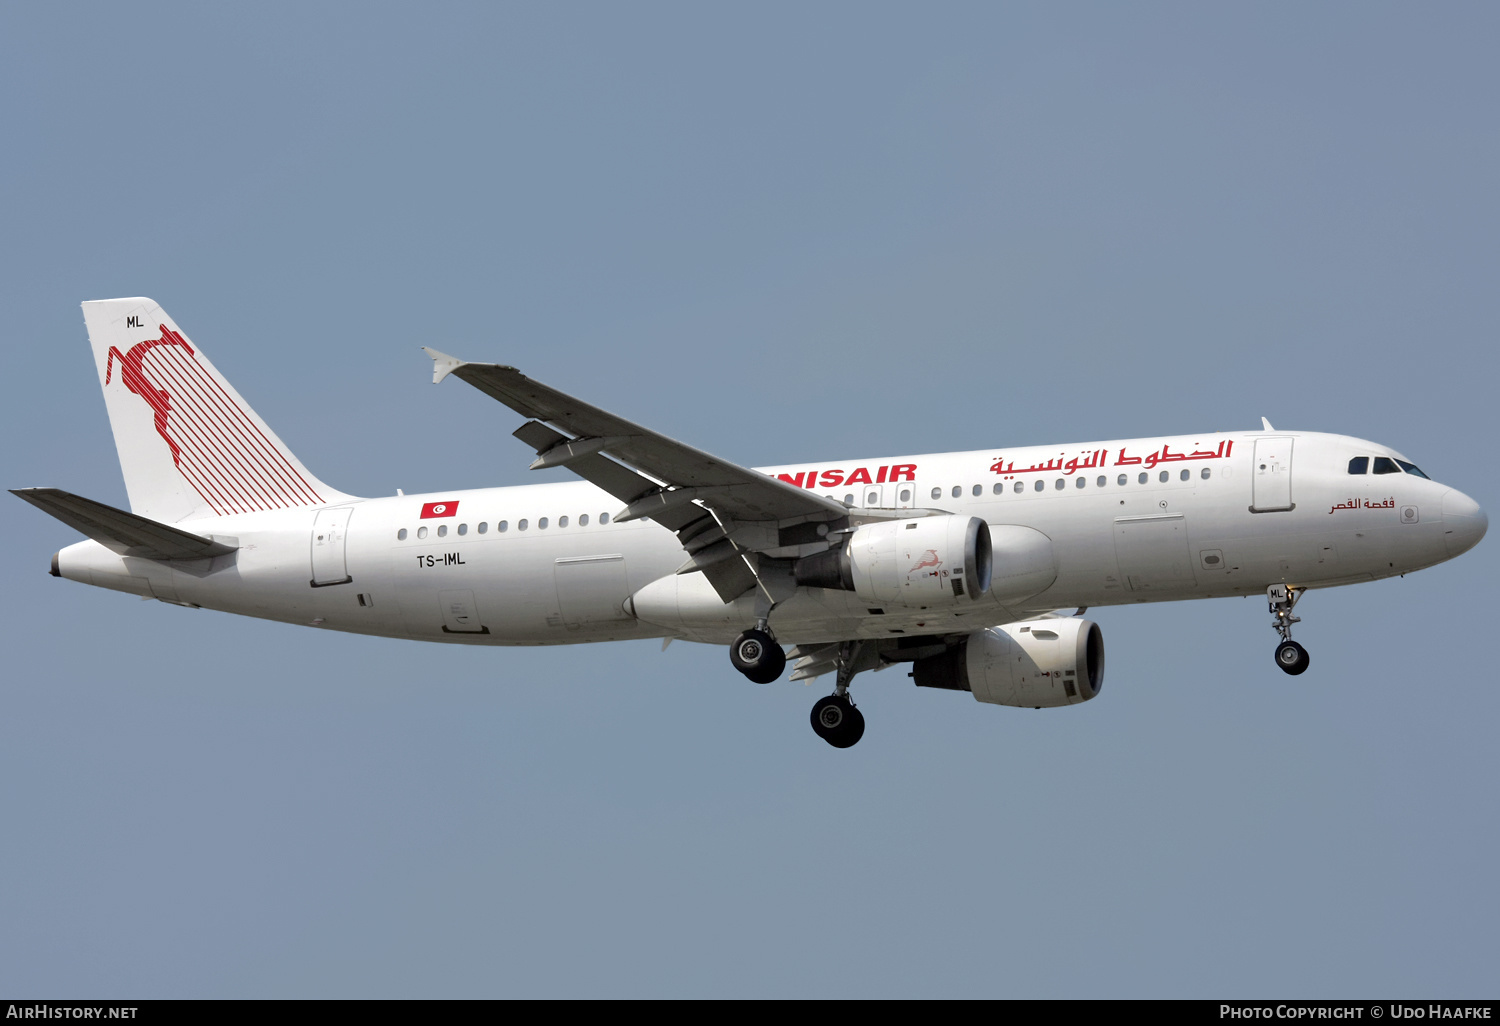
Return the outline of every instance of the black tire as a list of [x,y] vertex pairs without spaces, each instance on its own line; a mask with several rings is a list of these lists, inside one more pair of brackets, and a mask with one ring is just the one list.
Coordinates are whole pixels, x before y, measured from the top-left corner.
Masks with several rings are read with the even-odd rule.
[[815,703],[810,718],[813,729],[818,735],[833,747],[842,749],[851,747],[859,741],[863,735],[865,726],[864,717],[847,699],[839,696],[828,696]]
[[764,684],[773,682],[781,676],[785,669],[786,657],[781,647],[765,632],[751,628],[739,635],[730,648],[731,661],[735,668],[753,682]]
[[1310,657],[1306,650],[1298,643],[1294,641],[1286,641],[1276,647],[1275,654],[1275,662],[1284,672],[1290,675],[1298,675],[1306,671],[1310,663]]
[[850,716],[841,739],[834,747],[849,748],[858,743],[863,736],[865,729],[865,719],[859,709],[851,705],[849,711]]

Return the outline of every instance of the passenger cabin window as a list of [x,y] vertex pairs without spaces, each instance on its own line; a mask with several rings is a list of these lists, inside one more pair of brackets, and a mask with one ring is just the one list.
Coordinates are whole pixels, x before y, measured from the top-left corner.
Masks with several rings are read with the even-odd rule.
[[955,499],[961,497],[962,491],[962,486],[953,486],[951,496]]
[[1016,481],[1014,484],[1013,491],[1018,494],[1024,492],[1024,483],[1020,481]]
[[1145,472],[1141,472],[1138,476],[1138,483],[1142,485],[1146,484],[1149,479],[1149,474]]
[[993,487],[993,493],[997,495],[1003,494],[1004,490],[1004,484],[1003,483],[996,483]]
[[1180,472],[1180,480],[1187,481],[1190,479],[1191,473],[1189,470],[1184,468]]
[[488,532],[488,522],[480,522],[477,527],[477,532],[482,535]]
[[1082,477],[1076,478],[1076,486],[1079,490],[1085,488],[1087,484],[1087,480]]
[[1107,477],[1101,474],[1097,479],[1096,483],[1098,487],[1105,487],[1107,484]]
[[405,527],[398,530],[398,540],[403,541],[407,539],[408,535],[408,531]]
[[1117,485],[1121,486],[1125,486],[1128,480],[1127,475],[1123,474],[1119,474],[1117,480]]
[[607,513],[601,513],[599,516],[599,523],[602,525],[607,525],[610,521],[610,515]]
[[528,527],[528,519],[522,519],[518,522],[517,527],[519,531],[526,531]]
[[503,520],[498,522],[496,526],[497,532],[503,533],[508,530],[508,521]]
[[972,492],[973,496],[978,497],[982,495],[983,489],[982,485],[977,484],[972,487]]
[[568,527],[569,518],[566,516],[561,516],[558,521],[558,525],[559,529]]
[[457,535],[463,536],[467,534],[468,528],[467,524],[459,524],[457,530]]
[[1159,472],[1159,481],[1163,483],[1167,482],[1170,477],[1170,473],[1164,470]]
[[547,528],[549,522],[547,517],[543,517],[538,519],[537,525],[539,530],[543,530]]
[[587,513],[579,516],[578,522],[580,527],[588,526],[590,517]]
[[1210,479],[1211,475],[1211,468],[1205,467],[1200,470],[1200,477],[1204,480]]
[[425,539],[428,533],[428,529],[425,525],[418,528],[417,535],[418,539]]
[[1359,456],[1351,459],[1348,464],[1348,473],[1351,475],[1364,475],[1368,473],[1369,467],[1369,456]]
[[1396,462],[1408,473],[1425,479],[1429,479],[1427,475],[1414,465],[1406,461],[1397,459]]
[[1374,464],[1373,473],[1377,475],[1401,473],[1400,469],[1392,459],[1385,457],[1375,457]]
[[941,498],[941,488],[938,487],[934,487],[931,492],[931,499],[937,500]]
[[1045,483],[1040,480],[1035,481],[1034,490],[1038,492],[1043,491],[1045,487]]
[[853,506],[854,502],[854,496],[851,492],[844,495],[843,503],[847,506]]
[[446,537],[448,528],[447,525],[439,525],[436,532],[438,537]]

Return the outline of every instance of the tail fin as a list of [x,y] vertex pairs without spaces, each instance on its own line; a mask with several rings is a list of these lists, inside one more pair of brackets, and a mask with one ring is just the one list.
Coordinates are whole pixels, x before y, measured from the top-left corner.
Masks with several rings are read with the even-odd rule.
[[132,511],[160,522],[323,504],[347,498],[312,475],[155,302],[144,297],[85,302],[82,306]]

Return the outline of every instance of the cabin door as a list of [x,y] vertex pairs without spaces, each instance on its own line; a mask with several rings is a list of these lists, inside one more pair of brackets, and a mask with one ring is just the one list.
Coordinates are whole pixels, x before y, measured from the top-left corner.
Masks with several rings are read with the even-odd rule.
[[346,558],[346,539],[348,523],[352,514],[352,509],[348,507],[320,510],[316,517],[311,540],[312,586],[317,587],[347,583],[353,580],[347,571]]
[[1288,511],[1295,508],[1292,498],[1291,474],[1294,438],[1289,437],[1264,437],[1256,439],[1252,474],[1252,512]]

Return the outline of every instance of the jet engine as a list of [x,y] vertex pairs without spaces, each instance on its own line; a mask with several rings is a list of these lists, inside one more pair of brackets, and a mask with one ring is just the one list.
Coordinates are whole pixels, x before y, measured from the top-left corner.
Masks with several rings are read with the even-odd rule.
[[957,515],[936,516],[878,522],[857,527],[840,545],[797,561],[794,571],[798,585],[851,591],[870,604],[922,608],[952,606],[980,598],[990,590],[993,565],[989,526],[980,518]]
[[1004,625],[972,633],[943,653],[915,661],[912,676],[918,686],[971,691],[977,701],[1011,706],[1037,708],[1073,705],[1094,698],[1103,686],[1104,650],[1101,629],[1093,622],[1077,618],[1052,618]]

